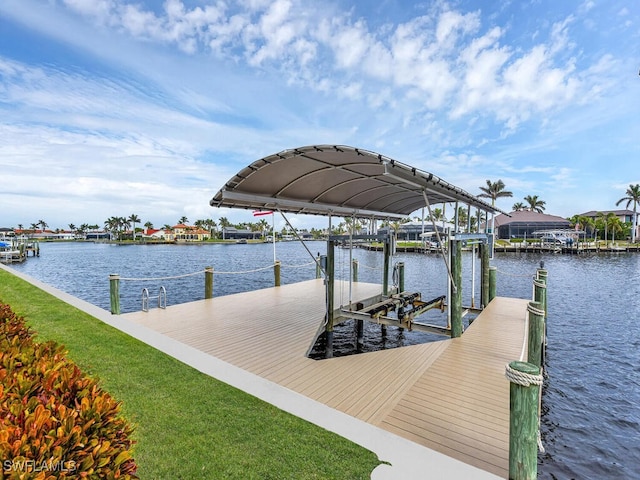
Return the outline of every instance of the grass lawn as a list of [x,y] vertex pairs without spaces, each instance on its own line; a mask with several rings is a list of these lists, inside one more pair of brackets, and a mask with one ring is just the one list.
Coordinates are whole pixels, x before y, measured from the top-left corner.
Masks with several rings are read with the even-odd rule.
[[372,470],[380,463],[375,454],[334,434],[280,410],[258,399],[216,380],[113,328],[5,271],[0,269],[0,301],[10,305],[37,333],[37,340],[54,340],[66,346],[70,357],[88,374],[98,378],[105,389],[122,402],[124,414],[135,427],[134,457],[139,467],[138,474],[143,479],[368,479]]

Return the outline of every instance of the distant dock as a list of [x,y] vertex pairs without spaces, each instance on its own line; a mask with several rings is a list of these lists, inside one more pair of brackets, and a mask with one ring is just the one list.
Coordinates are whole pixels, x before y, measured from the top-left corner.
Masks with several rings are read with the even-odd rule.
[[[320,360],[312,360],[306,356],[320,332],[325,312],[325,287],[321,279],[275,287],[123,315],[125,319],[145,326],[171,338],[347,414],[465,463],[504,478],[509,474],[509,382],[504,375],[505,364],[522,356],[525,337],[527,300],[495,297],[461,337],[418,345]],[[368,298],[380,293],[380,285],[357,282],[353,284],[353,297]],[[340,305],[340,297],[334,303]]]

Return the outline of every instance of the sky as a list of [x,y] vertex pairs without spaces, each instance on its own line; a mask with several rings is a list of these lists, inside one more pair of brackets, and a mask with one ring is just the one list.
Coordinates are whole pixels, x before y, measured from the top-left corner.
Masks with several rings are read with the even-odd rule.
[[[435,175],[476,195],[488,180],[502,180],[514,197],[497,200],[497,207],[507,211],[529,194],[545,201],[545,213],[566,217],[592,210],[613,210],[630,185],[640,183],[640,3],[635,0],[401,1],[275,0],[1,0],[0,5],[0,227],[28,226],[43,219],[53,229],[86,223],[102,225],[109,217],[137,215],[143,223],[175,225],[183,215],[190,221],[225,217],[233,223],[257,221],[249,211],[211,208],[208,201],[236,173],[254,161],[285,149],[318,144],[347,145],[376,152]],[[326,227],[326,218],[294,215],[288,219],[298,228]]]

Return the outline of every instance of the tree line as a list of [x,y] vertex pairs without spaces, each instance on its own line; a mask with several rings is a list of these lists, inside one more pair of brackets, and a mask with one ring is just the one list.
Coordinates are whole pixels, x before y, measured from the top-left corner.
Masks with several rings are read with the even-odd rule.
[[[600,233],[606,238],[610,235],[626,236],[631,229],[632,242],[636,242],[637,209],[640,204],[640,184],[630,184],[623,197],[617,201],[616,205],[625,204],[627,209],[633,205],[633,220],[631,225],[627,225],[612,213],[599,213],[596,219],[578,215],[568,218],[572,225],[581,228],[589,235]],[[273,233],[270,224],[264,219],[254,222],[242,222],[233,224],[225,217],[220,217],[217,222],[212,219],[199,219],[194,222],[194,226],[207,230],[213,236],[220,236],[223,229],[233,227],[261,233],[263,237]],[[143,232],[141,221],[138,215],[132,214],[127,217],[113,216],[104,221],[103,229],[121,238],[125,233],[130,231],[135,241],[137,233]],[[491,204],[494,208],[497,199],[513,197],[513,193],[507,190],[501,178],[494,182],[488,179],[485,185],[479,187],[482,193],[478,197],[491,199]],[[526,210],[539,213],[544,213],[546,202],[535,195],[528,195],[523,198],[524,202],[516,202],[511,209],[516,212]],[[366,227],[367,219],[345,218],[332,228],[331,234],[342,234],[352,231],[358,231]],[[478,221],[486,220],[484,215],[468,217],[467,209],[460,206],[451,218],[456,218],[460,227],[470,226],[472,231],[477,231]],[[446,204],[441,208],[434,208],[424,220],[434,222],[454,223],[447,219]],[[80,235],[101,230],[100,225],[83,223],[79,227],[72,223],[68,225],[70,232]],[[412,220],[407,218],[402,221],[382,222],[381,227],[389,226],[397,231],[402,224]],[[49,226],[43,219],[30,224],[32,232],[40,228],[45,231]],[[312,228],[310,232],[315,239],[323,235],[323,230]],[[188,224],[188,218],[184,216],[178,220],[178,224]],[[143,225],[148,229],[154,229],[153,222],[148,221]],[[160,229],[173,230],[172,225],[164,224]],[[22,224],[18,224],[18,229],[25,230]],[[419,217],[413,217],[417,221],[423,220]],[[286,233],[284,226],[281,233]],[[56,228],[56,233],[62,231]]]

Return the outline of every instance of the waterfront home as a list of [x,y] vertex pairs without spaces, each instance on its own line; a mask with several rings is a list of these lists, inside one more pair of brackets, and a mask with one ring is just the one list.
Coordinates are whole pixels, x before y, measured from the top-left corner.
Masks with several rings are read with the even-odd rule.
[[254,240],[259,239],[263,236],[261,231],[253,231],[246,229],[239,229],[235,227],[224,227],[222,230],[223,236],[222,238],[226,240],[248,240],[250,239]]
[[494,227],[497,238],[507,239],[512,238],[531,238],[535,236],[534,233],[543,230],[567,230],[571,228],[571,222],[565,218],[559,217],[555,215],[549,215],[545,213],[531,212],[527,210],[521,210],[516,212],[511,212],[509,215],[501,214],[494,218]]
[[173,239],[179,242],[191,242],[204,241],[210,239],[210,232],[200,227],[187,225],[183,224],[178,224],[172,227]]

